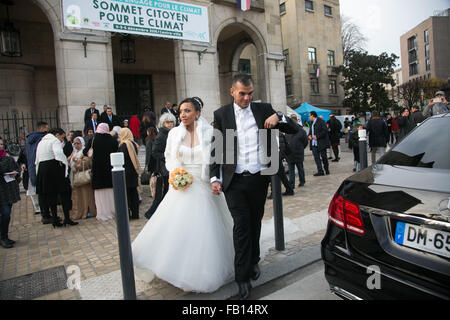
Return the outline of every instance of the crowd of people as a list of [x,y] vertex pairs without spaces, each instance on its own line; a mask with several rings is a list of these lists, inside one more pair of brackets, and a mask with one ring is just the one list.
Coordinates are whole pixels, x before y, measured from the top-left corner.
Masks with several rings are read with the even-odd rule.
[[[139,179],[141,168],[138,156],[139,142],[146,146],[145,170],[151,173],[155,172],[166,178],[164,159],[164,151],[168,130],[177,124],[177,105],[167,102],[168,109],[163,108],[159,129],[156,125],[156,115],[147,108],[140,119],[137,115],[123,121],[113,113],[111,107],[105,105],[102,114],[93,101],[85,111],[83,130],[73,130],[67,133],[62,128],[50,128],[47,122],[37,122],[37,130],[29,134],[17,160],[7,154],[3,141],[0,137],[0,176],[4,177],[0,184],[0,233],[1,237],[0,245],[5,248],[13,248],[14,241],[8,238],[9,223],[13,204],[20,201],[19,183],[22,183],[33,205],[34,213],[42,216],[41,223],[51,224],[53,228],[78,225],[77,220],[94,217],[99,220],[106,221],[115,217],[113,190],[110,160],[110,153],[123,152],[125,161],[125,170],[127,195],[130,219],[139,219],[139,205],[142,199]],[[168,182],[164,183],[164,179],[158,179],[156,200],[150,212],[154,211],[168,189]],[[63,218],[58,216],[58,205],[62,208]]]

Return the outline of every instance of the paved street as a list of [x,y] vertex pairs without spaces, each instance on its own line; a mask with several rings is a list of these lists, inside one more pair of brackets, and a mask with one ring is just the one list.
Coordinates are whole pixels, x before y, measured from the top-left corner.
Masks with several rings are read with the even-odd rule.
[[[40,215],[34,215],[31,202],[22,192],[22,201],[14,205],[10,229],[10,238],[17,241],[13,249],[0,248],[0,280],[9,279],[64,265],[66,270],[71,266],[79,266],[81,273],[81,290],[64,289],[36,298],[49,300],[54,299],[122,299],[122,294],[119,255],[118,251],[115,220],[101,222],[93,218],[79,221],[79,226],[55,229],[50,225],[42,225]],[[331,175],[322,177],[312,177],[316,169],[311,152],[307,149],[305,160],[306,186],[295,189],[295,195],[283,198],[286,235],[286,250],[279,252],[273,249],[274,242],[261,245],[267,249],[264,260],[260,263],[263,273],[258,283],[267,282],[281,276],[280,272],[290,272],[298,268],[297,263],[309,263],[319,259],[318,247],[326,229],[328,204],[343,179],[352,174],[353,157],[345,145],[341,145],[343,150],[340,163],[330,163]],[[158,300],[163,299],[228,299],[237,294],[237,288],[234,283],[226,285],[213,294],[203,295],[184,292],[158,279],[149,284],[136,280],[138,299]],[[150,207],[149,188],[144,186],[143,201],[140,208],[141,219],[130,221],[131,240],[134,239],[147,221],[142,215]],[[273,208],[272,201],[268,200],[266,204],[263,232],[273,233]],[[143,148],[140,153],[143,160]]]

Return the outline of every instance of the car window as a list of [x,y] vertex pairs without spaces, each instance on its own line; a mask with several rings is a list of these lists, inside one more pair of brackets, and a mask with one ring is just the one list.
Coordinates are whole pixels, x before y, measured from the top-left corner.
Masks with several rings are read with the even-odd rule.
[[382,158],[379,163],[383,164],[404,166],[423,167],[445,169],[450,169],[450,117],[446,116],[447,117],[433,118],[423,123],[406,137]]

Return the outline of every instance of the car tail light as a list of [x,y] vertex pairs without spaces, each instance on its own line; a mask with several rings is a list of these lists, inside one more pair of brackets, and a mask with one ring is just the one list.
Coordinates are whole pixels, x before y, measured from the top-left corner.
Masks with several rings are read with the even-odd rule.
[[365,234],[361,213],[358,205],[344,198],[337,193],[333,197],[328,210],[329,216],[329,220],[336,225],[351,232],[361,235]]

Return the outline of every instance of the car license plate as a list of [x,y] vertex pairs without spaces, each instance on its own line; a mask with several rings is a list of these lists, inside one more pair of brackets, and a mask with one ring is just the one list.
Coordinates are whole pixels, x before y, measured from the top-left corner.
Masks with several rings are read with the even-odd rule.
[[395,242],[399,244],[435,254],[449,258],[450,258],[450,233],[443,231],[427,228],[416,225],[401,222],[397,222],[395,237]]

